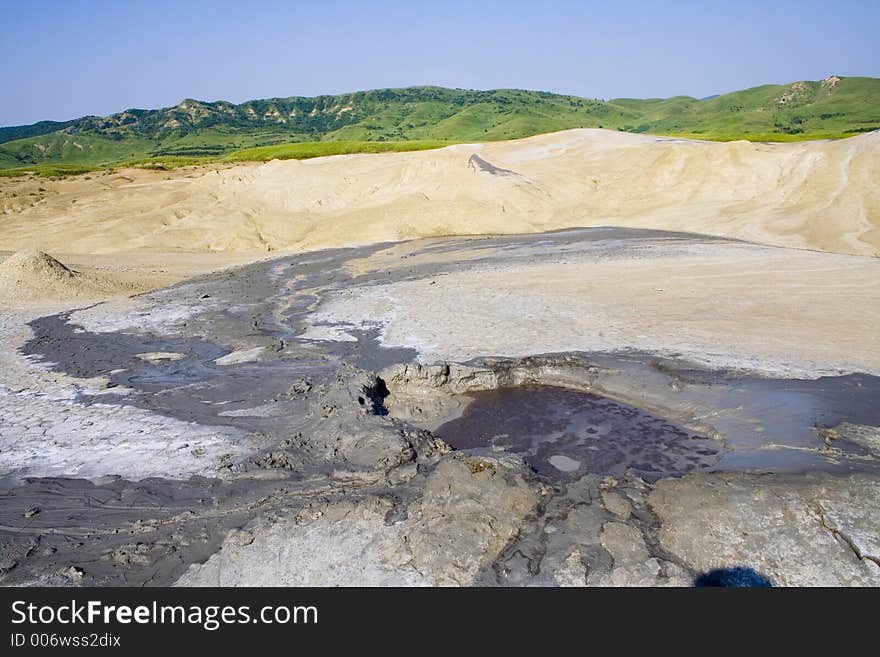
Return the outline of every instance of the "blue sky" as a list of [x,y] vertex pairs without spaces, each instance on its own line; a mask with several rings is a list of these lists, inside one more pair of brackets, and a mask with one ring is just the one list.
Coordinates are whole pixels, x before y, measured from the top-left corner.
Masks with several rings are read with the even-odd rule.
[[495,1],[455,2],[315,2],[169,1],[0,0],[4,36],[0,43],[0,125],[24,124],[44,119],[62,120],[88,114],[104,115],[132,107],[150,108],[174,105],[185,97],[238,102],[253,98],[345,92],[364,89],[425,84],[482,89],[510,87],[544,90],[599,98],[686,95],[700,97],[762,84],[821,78],[831,74],[880,77],[880,0],[684,2]]

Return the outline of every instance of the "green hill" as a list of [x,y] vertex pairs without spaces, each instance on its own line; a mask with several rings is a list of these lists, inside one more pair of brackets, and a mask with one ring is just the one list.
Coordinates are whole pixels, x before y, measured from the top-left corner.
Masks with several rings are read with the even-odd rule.
[[[204,160],[265,158],[272,152],[287,157],[308,157],[326,153],[429,148],[452,142],[502,140],[579,127],[597,127],[655,134],[678,134],[713,139],[785,140],[841,137],[880,128],[880,79],[831,77],[822,81],[763,86],[700,100],[688,97],[598,100],[541,92],[517,90],[472,91],[431,87],[374,90],[333,96],[276,98],[234,104],[223,101],[207,102],[188,99],[173,107],[154,110],[132,109],[106,117],[91,116],[64,122],[45,121],[28,126],[0,128],[0,168],[10,173],[27,169],[53,173],[133,162],[174,165]],[[381,149],[367,145],[386,141]],[[345,142],[333,147],[328,142]]]
[[840,78],[833,76],[818,82],[798,82],[787,85],[766,85],[701,100],[685,97],[651,100],[616,99],[610,103],[639,113],[642,118],[637,130],[655,133],[673,133],[704,134],[710,139],[726,135],[749,138],[756,135],[763,139],[768,135],[808,138],[853,134],[880,129],[880,78]]

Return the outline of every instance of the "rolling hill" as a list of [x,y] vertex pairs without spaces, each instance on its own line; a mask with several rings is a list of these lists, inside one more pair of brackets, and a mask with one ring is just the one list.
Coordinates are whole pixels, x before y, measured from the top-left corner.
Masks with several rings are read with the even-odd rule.
[[880,79],[832,76],[821,81],[762,86],[700,100],[683,96],[661,99],[613,99],[608,101],[534,91],[512,90],[477,91],[431,87],[373,90],[333,96],[274,98],[237,104],[186,99],[174,107],[154,110],[132,109],[106,117],[90,116],[63,122],[44,121],[30,125],[0,128],[0,169],[10,173],[27,169],[59,174],[122,163],[166,163],[170,165],[203,160],[232,159],[302,158],[341,152],[432,148],[449,143],[504,140],[574,128],[597,127],[652,134],[674,134],[712,140],[785,141],[840,137],[880,129]]

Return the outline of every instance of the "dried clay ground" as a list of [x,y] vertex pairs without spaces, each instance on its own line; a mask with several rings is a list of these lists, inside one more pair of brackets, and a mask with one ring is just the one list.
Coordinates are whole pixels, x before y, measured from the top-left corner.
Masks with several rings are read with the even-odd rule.
[[[750,565],[781,585],[880,585],[880,190],[880,134],[801,144],[708,143],[592,130],[575,130],[510,142],[453,146],[441,150],[156,171],[118,170],[56,180],[13,178],[0,181],[0,495],[0,575],[4,584],[125,584],[686,585],[707,568]],[[518,422],[529,436],[489,435],[481,445],[456,449],[455,421],[475,423],[493,399],[494,423],[518,412],[504,404],[505,390],[532,390],[535,407]],[[600,409],[575,431],[538,402],[562,387]]]

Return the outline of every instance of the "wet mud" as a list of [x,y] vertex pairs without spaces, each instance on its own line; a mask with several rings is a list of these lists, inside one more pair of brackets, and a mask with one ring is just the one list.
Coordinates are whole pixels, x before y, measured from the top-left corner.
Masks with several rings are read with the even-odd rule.
[[[699,471],[839,472],[878,471],[871,450],[828,432],[843,422],[880,427],[880,378],[859,374],[808,381],[769,379],[712,371],[646,354],[549,354],[548,363],[575,357],[601,373],[584,387],[534,384],[472,392],[461,416],[431,429],[386,411],[400,391],[391,384],[377,396],[377,373],[388,367],[417,360],[416,350],[382,347],[380,326],[348,326],[350,341],[303,338],[311,314],[325,297],[351,287],[425,278],[470,265],[543,259],[560,262],[576,251],[601,259],[657,244],[673,249],[707,238],[653,231],[598,228],[520,236],[426,240],[412,244],[412,265],[353,274],[350,264],[388,248],[388,244],[287,256],[196,279],[139,298],[145,321],[91,330],[82,315],[101,312],[101,307],[36,319],[30,324],[34,337],[21,348],[21,355],[43,368],[77,378],[104,377],[106,388],[98,394],[85,388],[76,394],[75,404],[132,406],[160,416],[211,427],[233,428],[247,438],[247,455],[219,465],[216,478],[126,480],[113,472],[98,480],[25,476],[13,469],[0,475],[0,581],[4,584],[170,585],[192,564],[203,562],[236,532],[243,532],[256,518],[369,495],[394,500],[395,513],[405,518],[407,503],[423,495],[424,479],[449,448],[479,454],[495,448],[524,458],[524,475],[552,482],[557,507],[576,508],[580,495],[595,498],[601,476],[649,482]],[[534,556],[515,567],[525,547],[512,545],[502,556],[506,572],[535,573]],[[500,561],[483,573],[481,583],[518,582],[500,577]],[[187,312],[160,323],[161,310],[180,307]],[[175,353],[175,358],[144,358],[152,353]],[[455,254],[468,249],[469,261],[458,261]]]
[[665,419],[635,407],[585,392],[550,386],[522,386],[478,393],[460,417],[437,428],[435,433],[457,449],[470,449],[480,447],[498,447],[522,455],[527,463],[541,475],[555,481],[571,481],[588,473],[622,476],[629,471],[650,480],[712,467],[718,461],[720,449],[711,438],[689,432]]

